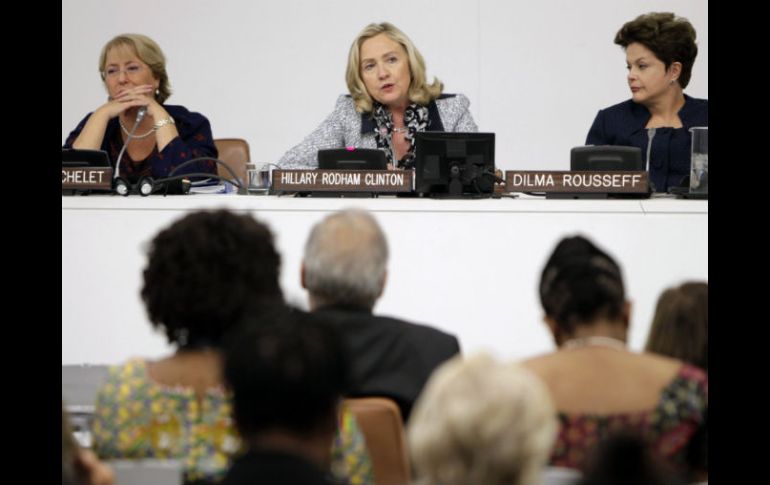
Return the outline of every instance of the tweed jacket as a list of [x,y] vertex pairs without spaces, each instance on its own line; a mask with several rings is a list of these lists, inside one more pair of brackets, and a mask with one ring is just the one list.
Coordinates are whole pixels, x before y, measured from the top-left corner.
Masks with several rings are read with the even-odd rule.
[[[317,150],[350,147],[376,149],[375,133],[376,125],[370,113],[356,113],[353,98],[348,95],[342,95],[338,98],[334,111],[309,135],[299,144],[285,153],[277,163],[279,167],[287,169],[296,169],[300,168],[313,169],[317,168]],[[469,111],[469,99],[461,94],[444,94],[428,105],[429,117],[428,131],[467,132],[477,132],[478,128]]]

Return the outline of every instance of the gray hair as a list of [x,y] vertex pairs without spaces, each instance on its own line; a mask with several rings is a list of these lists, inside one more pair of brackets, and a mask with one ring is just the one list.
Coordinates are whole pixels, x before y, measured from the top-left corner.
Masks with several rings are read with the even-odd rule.
[[514,362],[499,362],[483,352],[467,358],[457,356],[444,363],[432,374],[411,414],[408,431],[408,442],[419,483],[440,483],[444,485],[487,484],[523,485],[537,483],[541,469],[545,466],[557,434],[556,410],[547,387],[534,373]]
[[353,305],[372,309],[383,288],[388,256],[388,247],[384,233],[373,216],[363,210],[344,210],[328,216],[313,227],[305,246],[304,262],[305,274],[305,285],[310,293],[327,303]]

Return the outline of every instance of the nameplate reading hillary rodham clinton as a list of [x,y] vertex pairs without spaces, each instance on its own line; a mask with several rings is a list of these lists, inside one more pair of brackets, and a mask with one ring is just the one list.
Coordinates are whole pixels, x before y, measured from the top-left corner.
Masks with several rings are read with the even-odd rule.
[[413,181],[414,173],[410,170],[331,170],[319,169],[315,170],[295,169],[277,169],[272,172],[272,186],[274,191],[324,191],[347,192],[409,192],[413,190]]
[[574,193],[646,193],[649,189],[649,180],[647,171],[506,171],[506,191],[511,192],[551,192]]

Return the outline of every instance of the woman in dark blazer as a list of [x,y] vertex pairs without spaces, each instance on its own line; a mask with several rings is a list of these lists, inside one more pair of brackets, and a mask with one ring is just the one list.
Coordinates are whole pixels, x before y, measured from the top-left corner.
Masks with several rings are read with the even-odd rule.
[[[183,106],[164,104],[171,92],[164,54],[158,44],[148,37],[140,34],[122,34],[113,38],[103,47],[99,62],[100,73],[108,94],[108,100],[84,118],[67,138],[63,148],[103,150],[109,154],[113,168],[116,164],[122,149],[126,147],[117,170],[132,184],[144,177],[162,178],[169,176],[179,165],[196,158],[211,157],[183,167],[178,173],[218,173],[214,160],[218,155],[208,119],[199,113],[192,112]],[[132,131],[130,143],[126,144]]]
[[656,191],[666,192],[670,187],[681,185],[683,177],[689,175],[691,156],[691,126],[708,126],[708,100],[692,98],[682,92],[689,82],[693,65],[697,55],[696,32],[688,21],[671,13],[649,13],[638,17],[624,25],[616,35],[614,42],[625,49],[628,74],[627,79],[632,95],[631,99],[599,111],[587,136],[586,144],[635,146],[642,149],[645,163]]

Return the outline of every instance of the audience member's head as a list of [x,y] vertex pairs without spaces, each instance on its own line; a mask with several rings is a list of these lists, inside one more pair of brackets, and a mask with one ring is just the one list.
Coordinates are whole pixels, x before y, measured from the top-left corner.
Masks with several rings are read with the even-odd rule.
[[536,483],[541,469],[545,466],[557,432],[556,412],[547,388],[533,373],[515,363],[501,363],[486,354],[478,354],[464,359],[459,356],[448,361],[435,371],[413,410],[408,431],[409,445],[416,473],[424,483],[447,485],[488,484],[526,485]]
[[143,270],[144,284],[141,294],[153,326],[163,328],[170,342],[185,346],[219,345],[221,339],[228,329],[239,321],[247,303],[283,301],[278,279],[279,275],[280,257],[273,244],[273,236],[268,228],[248,215],[240,215],[224,210],[188,214],[160,232],[149,244],[147,267]]
[[554,335],[558,344],[573,335],[577,327],[592,324],[599,320],[628,324],[629,306],[626,301],[621,269],[614,259],[583,236],[565,237],[558,243],[542,271],[539,288],[540,298],[547,320],[553,322]]
[[587,465],[584,476],[578,485],[681,485],[685,483],[667,463],[655,454],[639,437],[626,433],[621,433],[610,437],[598,445]]
[[372,309],[384,289],[388,256],[388,245],[384,234],[374,217],[368,213],[360,210],[345,210],[328,216],[314,226],[306,243],[302,271],[302,284],[310,293],[311,309],[327,305],[343,305],[368,309]]
[[646,346],[647,351],[669,356],[693,364],[708,371],[708,284],[704,282],[687,282],[677,287],[666,289],[659,297]]
[[303,455],[321,467],[328,468],[331,458],[330,452],[337,425],[338,405],[349,386],[350,372],[348,351],[340,335],[319,316],[291,309],[272,308],[267,316],[260,316],[260,325],[247,325],[227,338],[225,354],[225,379],[233,394],[233,414],[236,426],[245,443],[253,449],[278,449]]

